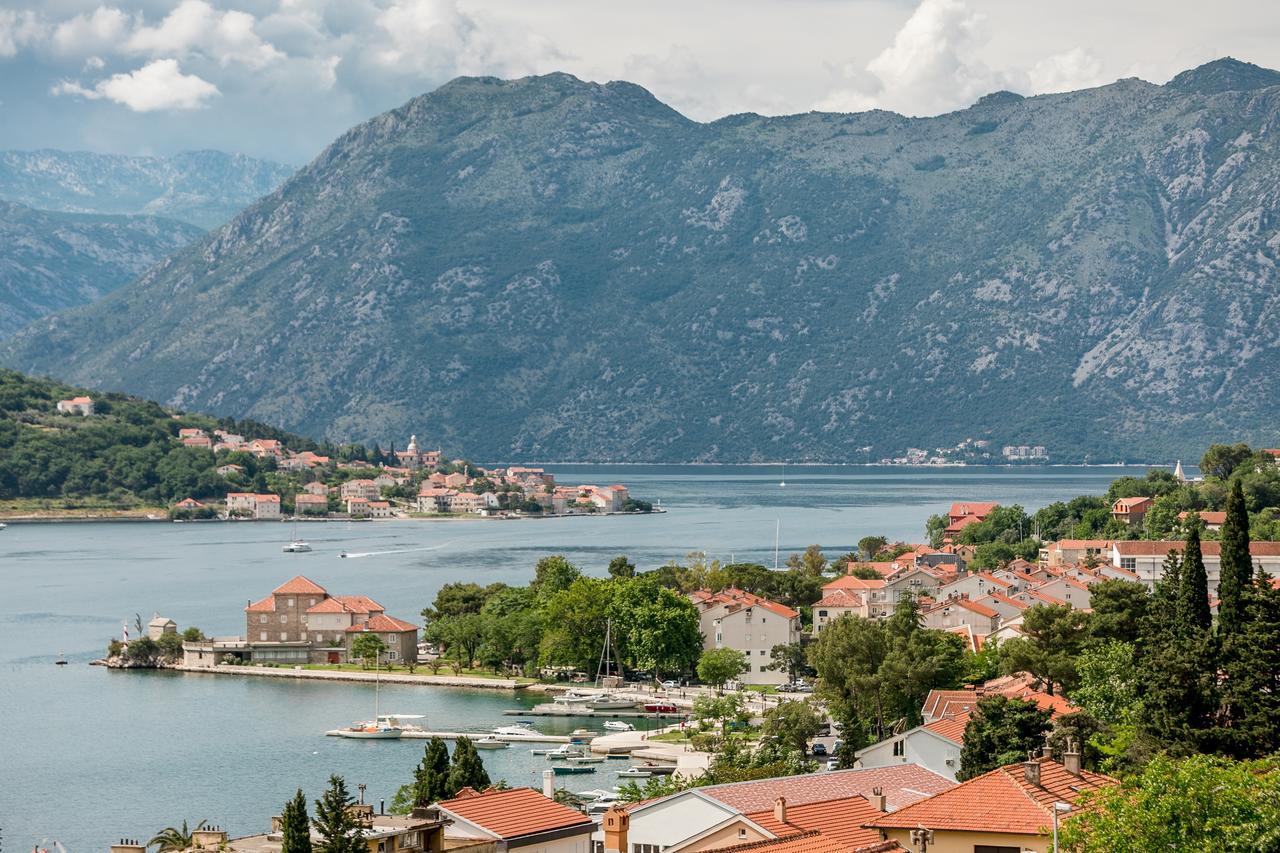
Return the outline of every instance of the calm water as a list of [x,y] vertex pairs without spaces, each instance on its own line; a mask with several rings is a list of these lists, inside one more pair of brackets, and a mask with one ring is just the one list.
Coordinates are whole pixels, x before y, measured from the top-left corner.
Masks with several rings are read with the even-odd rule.
[[[421,756],[422,742],[365,743],[321,736],[323,731],[369,715],[373,701],[370,687],[163,673],[120,673],[86,665],[136,612],[148,619],[154,611],[216,635],[243,631],[243,606],[294,574],[304,573],[336,593],[365,593],[385,604],[391,614],[414,621],[442,584],[451,580],[526,582],[538,557],[559,552],[596,574],[620,552],[646,569],[699,549],[716,558],[772,562],[775,525],[780,522],[783,555],[817,542],[833,557],[871,533],[919,541],[927,515],[944,511],[952,500],[996,500],[1032,508],[1077,494],[1102,492],[1123,468],[927,469],[621,466],[551,466],[563,482],[626,482],[636,496],[660,501],[668,513],[646,517],[451,522],[315,523],[305,529],[313,554],[283,555],[289,527],[276,524],[134,524],[12,525],[0,535],[0,830],[6,850],[24,850],[46,838],[58,838],[73,853],[95,851],[124,835],[144,838],[170,823],[208,819],[238,834],[259,831],[299,785],[313,798],[333,771],[368,786],[367,800],[390,799]],[[501,712],[522,701],[502,692],[386,687],[383,709],[428,715],[428,725],[440,729],[479,729],[502,723]],[[544,761],[515,747],[483,756],[492,777],[538,786]],[[572,790],[609,787],[615,779],[605,772],[564,778]],[[60,651],[73,662],[65,668],[51,664]],[[338,560],[340,550],[366,556]]]

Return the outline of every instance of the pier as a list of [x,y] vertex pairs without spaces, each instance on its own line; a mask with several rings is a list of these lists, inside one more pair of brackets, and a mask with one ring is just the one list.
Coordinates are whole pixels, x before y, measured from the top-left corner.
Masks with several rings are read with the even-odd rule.
[[[438,737],[444,740],[455,741],[460,738],[465,737],[475,740],[482,738],[489,738],[513,744],[565,744],[570,742],[571,738],[566,735],[552,735],[533,732],[525,735],[499,735],[488,732],[445,732],[406,730],[401,735],[401,739],[427,739]],[[325,731],[326,736],[340,737],[342,729]]]
[[539,705],[532,709],[509,709],[502,712],[505,716],[538,717],[566,717],[632,719],[656,719],[683,720],[688,718],[688,713],[683,711],[672,713],[657,713],[640,710],[600,710],[574,707],[562,708],[551,705]]

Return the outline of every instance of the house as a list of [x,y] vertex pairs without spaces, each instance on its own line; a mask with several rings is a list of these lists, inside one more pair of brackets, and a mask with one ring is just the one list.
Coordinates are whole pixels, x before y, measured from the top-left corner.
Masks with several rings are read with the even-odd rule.
[[[530,788],[489,789],[481,794],[465,787],[456,798],[437,803],[435,807],[443,818],[450,822],[445,829],[445,847],[450,849],[485,843],[488,851],[511,851],[526,850],[530,853],[588,853],[592,834],[596,827],[595,822],[583,813],[560,804]],[[646,850],[642,853],[658,853]]]
[[[418,809],[409,815],[392,815],[375,812],[372,804],[354,803],[347,808],[359,821],[361,828],[361,839],[368,853],[430,853],[442,850],[445,845],[443,838],[445,823],[435,809]],[[274,816],[271,820],[271,829],[269,833],[232,838],[223,830],[205,828],[192,832],[192,849],[222,853],[282,853],[282,816]],[[140,850],[112,845],[112,853],[144,853]],[[323,839],[314,829],[310,833],[312,844],[318,849]]]
[[924,596],[936,596],[938,590],[943,584],[942,578],[933,570],[921,566],[917,566],[898,573],[885,580],[885,610],[891,614],[895,606],[905,595]]
[[206,433],[201,428],[180,428],[178,432],[179,439],[202,437],[206,437]]
[[347,512],[352,518],[361,517],[368,517],[370,514],[370,501],[362,497],[350,497],[346,499]]
[[314,481],[303,485],[302,490],[309,495],[327,497],[330,491],[328,486],[322,482],[318,481]]
[[367,501],[378,500],[381,495],[379,487],[372,479],[353,479],[341,484],[339,491],[340,497],[344,500],[349,500],[353,498],[358,498]]
[[423,513],[441,513],[449,511],[449,501],[454,492],[446,488],[433,486],[428,486],[424,484],[417,497],[417,511]]
[[256,457],[260,458],[273,457],[279,459],[283,457],[284,453],[284,448],[280,441],[271,439],[256,439],[251,441],[246,445],[246,449]]
[[1054,567],[1077,564],[1092,560],[1098,562],[1105,561],[1107,553],[1113,545],[1113,540],[1091,540],[1065,539],[1049,543],[1039,550],[1039,564]]
[[982,522],[999,505],[994,502],[963,502],[952,504],[948,516],[948,523],[943,532],[943,542],[947,544],[952,543],[963,529],[969,525]]
[[190,497],[178,501],[174,506],[174,509],[181,510],[195,510],[204,508],[204,504]]
[[846,615],[852,615],[868,619],[869,608],[861,595],[844,588],[836,588],[824,594],[823,598],[812,605],[813,619],[813,632],[816,637],[830,623]]
[[455,489],[462,489],[470,483],[470,478],[464,473],[457,472],[442,476],[441,484],[448,488]]
[[[1108,562],[1118,568],[1136,574],[1139,580],[1150,587],[1163,577],[1163,563],[1169,552],[1182,553],[1186,544],[1180,540],[1150,541],[1137,540],[1113,542]],[[1274,575],[1280,572],[1280,542],[1254,541],[1250,543],[1250,553],[1255,565]],[[1213,540],[1204,540],[1201,544],[1201,550],[1208,580],[1210,594],[1215,596],[1220,573],[1221,542]]]
[[1062,601],[1068,606],[1074,609],[1090,609],[1090,594],[1089,585],[1072,577],[1059,577],[1047,581],[1039,586],[1035,591]]
[[470,514],[481,514],[492,506],[496,506],[496,497],[492,493],[478,494],[470,492],[451,492],[448,496],[448,511],[453,513]]
[[976,707],[979,701],[986,696],[997,695],[1025,700],[1033,703],[1043,710],[1048,710],[1054,718],[1062,714],[1075,712],[1076,708],[1060,695],[1050,695],[1035,688],[1029,676],[1015,675],[993,679],[980,686],[949,690],[930,690],[922,707],[922,718],[926,724],[949,718],[967,717]]
[[227,464],[215,468],[216,473],[223,477],[237,477],[243,474],[245,469],[241,466],[236,464]]
[[91,416],[95,413],[94,402],[90,397],[84,396],[78,396],[72,398],[58,401],[56,405],[56,409],[59,413],[68,414],[74,414],[87,417]]
[[699,610],[700,626],[706,649],[733,648],[744,653],[748,667],[739,679],[745,684],[782,684],[788,677],[784,671],[768,669],[772,665],[771,651],[774,646],[798,642],[800,638],[800,620],[798,611],[778,603],[735,588],[718,591],[700,590],[690,593],[690,598]]
[[988,572],[976,572],[963,575],[940,587],[937,593],[939,597],[954,597],[967,596],[972,599],[978,599],[992,591],[1005,593],[1015,586],[1014,581],[998,577]]
[[272,494],[263,494],[231,492],[226,495],[226,507],[228,516],[235,517],[248,517],[257,520],[278,520],[281,516],[280,496]]
[[347,660],[356,659],[352,652],[352,644],[359,635],[372,633],[378,635],[386,649],[384,659],[391,662],[417,661],[417,644],[418,630],[416,625],[384,614],[377,614],[346,629],[346,646]]
[[1149,497],[1136,496],[1120,498],[1113,504],[1111,513],[1113,518],[1131,526],[1141,526],[1146,515],[1153,503],[1153,499]]
[[974,634],[980,637],[988,636],[1000,627],[1001,618],[999,611],[961,596],[942,600],[921,609],[921,620],[924,627],[939,630],[949,630],[956,627],[966,625],[972,628]]
[[171,619],[155,614],[152,619],[148,622],[146,629],[146,636],[153,640],[158,640],[165,634],[177,634],[177,624]]
[[[730,845],[757,844],[780,839],[799,839],[815,832],[839,841],[846,851],[878,839],[877,833],[865,830],[861,825],[891,810],[898,809],[954,786],[954,782],[916,765],[909,764],[870,769],[854,769],[701,787],[628,806],[630,853],[657,851],[669,853],[732,849]],[[601,830],[592,837],[597,851],[605,840]]]
[[1054,848],[1050,832],[1056,821],[1069,817],[1081,793],[1117,784],[1115,779],[1081,769],[1079,752],[1066,753],[1061,764],[1046,756],[998,768],[953,788],[866,823],[867,827],[879,830],[883,840],[896,842],[905,850],[917,849],[911,845],[911,831],[924,829],[933,836],[929,849],[938,853],[949,851],[1031,851],[1047,853]]
[[855,752],[854,763],[855,768],[877,768],[910,764],[922,767],[953,782],[960,769],[960,758],[964,732],[969,718],[967,712],[925,723]]
[[974,601],[996,611],[1000,616],[1002,625],[1008,619],[1020,616],[1022,612],[1032,606],[1002,593],[992,591]]
[[328,512],[328,500],[327,496],[309,493],[301,493],[295,496],[295,507],[298,514],[303,515],[322,515]]
[[[1194,515],[1198,515],[1200,521],[1205,529],[1211,531],[1220,531],[1225,523],[1226,517],[1226,512],[1222,511],[1199,511]],[[1179,513],[1177,517],[1180,527],[1185,527],[1187,521],[1193,512],[1184,511]]]
[[389,501],[368,501],[368,512],[371,518],[388,518],[392,517],[392,510]]

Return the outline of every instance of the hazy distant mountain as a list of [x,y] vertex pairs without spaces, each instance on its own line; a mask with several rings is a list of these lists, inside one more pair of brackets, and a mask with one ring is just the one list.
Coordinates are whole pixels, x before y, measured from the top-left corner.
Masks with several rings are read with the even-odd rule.
[[0,201],[0,338],[8,335],[35,319],[56,310],[90,302],[121,285],[204,233],[193,225],[151,216],[116,216],[56,213],[35,210],[15,203]]
[[32,151],[0,151],[0,198],[42,209],[67,212],[158,215],[195,224],[207,229],[220,226],[253,202],[275,189],[295,171],[290,167],[241,155],[212,151],[185,152],[171,157],[140,157],[48,150]]
[[974,437],[1001,443],[1045,444],[1057,459],[1194,456],[1209,439],[1270,441],[1280,386],[1280,288],[1280,74],[1225,59],[1188,72],[1163,87],[1132,79],[1091,90],[1030,98],[1000,92],[961,112],[920,120],[880,111],[854,115],[735,116],[705,125],[689,121],[630,83],[591,84],[560,74],[522,80],[460,79],[351,130],[283,186],[223,228],[95,305],[42,320],[0,349],[5,364],[99,387],[116,387],[196,409],[249,416],[317,435],[386,440],[412,432],[490,458],[657,460],[862,459]]

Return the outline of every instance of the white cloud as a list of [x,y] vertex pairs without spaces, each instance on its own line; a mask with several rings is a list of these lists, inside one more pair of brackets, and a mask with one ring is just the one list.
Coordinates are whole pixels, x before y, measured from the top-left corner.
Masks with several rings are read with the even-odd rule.
[[100,6],[90,13],[79,14],[58,24],[53,31],[52,38],[53,49],[62,54],[80,56],[118,49],[132,26],[133,19],[119,8]]
[[183,74],[176,59],[163,59],[151,62],[133,72],[116,74],[88,88],[75,81],[63,81],[52,89],[54,95],[73,95],[95,100],[106,99],[123,105],[136,112],[194,110],[204,106],[208,100],[220,94],[215,85],[195,75]]
[[1027,75],[1029,92],[1036,94],[1071,91],[1091,87],[1107,82],[1101,63],[1091,51],[1078,47],[1071,50],[1048,57],[1031,68]]
[[28,10],[17,11],[9,9],[0,8],[0,59],[15,56],[19,49],[45,38],[46,27],[34,11]]
[[236,10],[220,12],[205,0],[184,0],[156,26],[139,26],[124,45],[128,51],[156,56],[185,57],[196,52],[225,65],[237,63],[256,69],[283,58],[283,54],[272,45],[262,40],[254,30],[256,20],[252,14]]
[[378,31],[371,40],[372,58],[376,64],[394,72],[440,79],[463,74],[492,74],[502,76],[519,76],[551,70],[561,55],[550,42],[531,30],[509,26],[495,20],[482,20],[461,10],[456,0],[394,0],[375,16]]

